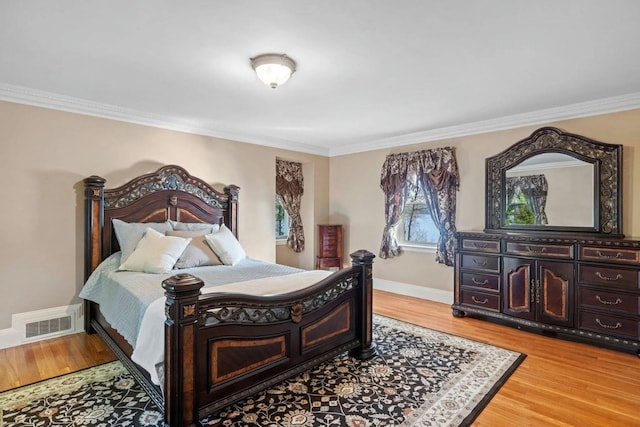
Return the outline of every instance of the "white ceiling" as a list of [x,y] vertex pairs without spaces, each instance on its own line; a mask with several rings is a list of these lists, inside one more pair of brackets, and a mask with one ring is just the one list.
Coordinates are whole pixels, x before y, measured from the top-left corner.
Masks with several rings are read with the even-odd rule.
[[[328,155],[335,155],[606,112],[640,107],[640,1],[636,0],[314,0],[187,0],[183,1],[157,0],[1,0],[0,5],[0,99],[61,109],[225,138]],[[287,54],[298,63],[298,71],[289,82],[274,91],[256,79],[248,58],[270,52]]]

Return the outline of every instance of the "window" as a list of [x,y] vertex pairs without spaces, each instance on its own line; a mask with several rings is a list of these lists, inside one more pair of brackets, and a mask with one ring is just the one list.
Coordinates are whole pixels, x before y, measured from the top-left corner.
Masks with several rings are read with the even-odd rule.
[[275,234],[276,240],[287,240],[289,232],[289,217],[284,208],[281,202],[280,197],[276,195],[275,198]]
[[422,190],[414,173],[411,178],[408,177],[405,189],[406,193],[406,197],[405,206],[399,226],[399,230],[404,231],[398,234],[400,238],[400,245],[409,246],[419,246],[432,247],[437,243],[440,236],[440,232],[432,218],[430,210],[427,204]]

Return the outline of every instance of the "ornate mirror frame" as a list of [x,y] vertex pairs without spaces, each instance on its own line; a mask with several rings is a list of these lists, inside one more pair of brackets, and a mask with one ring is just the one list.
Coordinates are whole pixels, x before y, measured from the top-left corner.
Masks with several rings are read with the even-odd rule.
[[[486,159],[486,213],[485,217],[486,231],[515,232],[530,231],[575,232],[605,235],[611,237],[622,237],[622,145],[599,142],[582,136],[568,133],[552,127],[544,127],[535,131],[528,137],[518,142],[495,156]],[[505,225],[506,200],[504,196],[506,191],[506,171],[528,158],[541,153],[563,153],[594,165],[594,227],[571,227],[519,225]]]

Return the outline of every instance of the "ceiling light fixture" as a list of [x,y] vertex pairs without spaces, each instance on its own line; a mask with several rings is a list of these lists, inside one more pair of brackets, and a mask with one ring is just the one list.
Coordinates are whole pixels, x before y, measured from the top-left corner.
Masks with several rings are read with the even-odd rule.
[[291,76],[296,70],[296,63],[285,54],[263,54],[251,59],[252,66],[260,80],[274,89],[288,81]]

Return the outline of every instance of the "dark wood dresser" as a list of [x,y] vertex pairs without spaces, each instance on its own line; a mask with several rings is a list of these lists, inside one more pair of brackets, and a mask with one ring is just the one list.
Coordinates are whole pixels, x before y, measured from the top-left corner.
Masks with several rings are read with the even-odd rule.
[[343,269],[342,253],[343,237],[341,225],[318,225],[318,248],[316,264],[316,269],[334,268]]
[[455,268],[455,292],[453,310],[455,316],[478,316],[499,321],[516,327],[589,342],[621,350],[640,354],[640,240],[560,236],[555,234],[537,236],[498,233],[460,232],[457,236],[457,250]]

